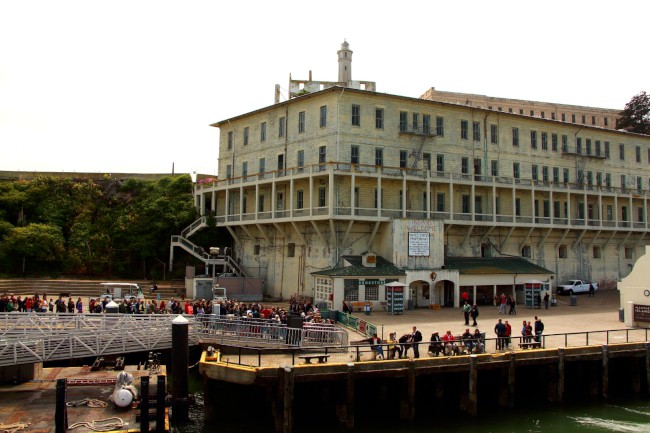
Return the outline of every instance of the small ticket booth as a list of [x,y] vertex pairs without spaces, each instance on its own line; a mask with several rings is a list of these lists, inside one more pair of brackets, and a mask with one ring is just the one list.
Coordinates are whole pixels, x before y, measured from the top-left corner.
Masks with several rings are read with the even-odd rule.
[[525,308],[535,308],[539,309],[543,307],[542,306],[544,297],[548,292],[549,298],[551,295],[551,291],[550,282],[546,282],[535,280],[531,280],[524,283],[524,304]]

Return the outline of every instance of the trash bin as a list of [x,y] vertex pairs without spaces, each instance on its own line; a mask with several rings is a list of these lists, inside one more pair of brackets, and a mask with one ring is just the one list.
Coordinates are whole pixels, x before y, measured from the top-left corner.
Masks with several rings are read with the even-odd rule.
[[571,295],[570,298],[570,306],[577,306],[577,296],[575,295]]
[[555,293],[551,298],[551,306],[553,307],[557,307],[557,301]]
[[624,310],[625,309],[621,308],[619,310],[619,320],[620,322],[624,322]]
[[410,310],[414,310],[414,301],[413,299],[409,299],[407,302],[407,309]]

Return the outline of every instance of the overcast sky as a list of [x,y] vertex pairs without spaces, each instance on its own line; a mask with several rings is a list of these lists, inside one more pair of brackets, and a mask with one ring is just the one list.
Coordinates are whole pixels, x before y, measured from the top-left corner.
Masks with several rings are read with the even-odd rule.
[[0,0],[0,170],[88,172],[133,172],[156,173],[174,172],[217,174],[218,130],[209,124],[273,104],[275,83],[280,84],[285,97],[290,72],[295,79],[307,79],[311,69],[314,80],[336,81],[338,72],[337,51],[345,38],[353,51],[352,79],[375,81],[379,92],[416,97],[432,86],[441,90],[620,109],[639,91],[650,91],[650,59],[648,55],[650,1],[412,1],[407,3],[382,1],[186,1]]

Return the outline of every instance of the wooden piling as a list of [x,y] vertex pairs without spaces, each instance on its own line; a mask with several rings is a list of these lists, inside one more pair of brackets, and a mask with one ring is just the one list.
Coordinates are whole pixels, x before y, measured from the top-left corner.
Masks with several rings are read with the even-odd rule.
[[400,411],[400,418],[405,421],[412,422],[415,416],[415,389],[416,385],[415,376],[415,365],[414,360],[410,360],[406,377],[406,381],[401,400]]
[[163,375],[157,375],[156,400],[156,433],[165,433],[165,409],[166,387],[166,377]]
[[646,390],[649,395],[650,393],[650,343],[645,342],[644,346],[645,352],[645,359],[646,379]]
[[140,414],[140,432],[149,432],[149,377],[144,375],[141,379],[141,391]]
[[603,345],[602,348],[602,396],[604,399],[608,399],[609,387],[609,356],[608,345]]
[[172,380],[172,415],[174,423],[185,422],[188,420],[188,404],[189,382],[189,321],[180,315],[172,321],[172,369],[173,373]]
[[66,404],[67,384],[67,379],[57,379],[56,386],[55,428],[55,433],[64,433],[68,430],[67,408]]
[[557,379],[557,402],[562,404],[564,396],[565,376],[565,348],[558,348],[558,357],[557,372],[558,370]]
[[510,360],[508,371],[508,389],[507,408],[514,408],[515,402],[515,396],[516,362],[516,356],[514,352],[509,353],[509,362]]
[[478,376],[477,363],[477,355],[470,355],[469,360],[469,376],[468,397],[466,410],[471,416],[476,416],[478,412],[477,380]]
[[285,367],[280,369],[280,379],[283,406],[282,409],[282,433],[291,433],[293,421],[292,414],[292,410],[294,391],[294,372],[292,367]]
[[346,402],[345,421],[347,429],[353,429],[355,422],[355,407],[354,403],[355,393],[355,377],[354,364],[350,362],[347,366],[347,377]]

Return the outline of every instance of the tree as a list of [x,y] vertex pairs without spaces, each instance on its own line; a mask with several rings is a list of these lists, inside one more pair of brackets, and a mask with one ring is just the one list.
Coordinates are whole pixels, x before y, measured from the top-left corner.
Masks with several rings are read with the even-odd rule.
[[636,95],[625,105],[625,109],[620,114],[621,117],[618,122],[618,129],[624,129],[629,132],[633,132],[643,134],[650,135],[650,96],[643,91]]

